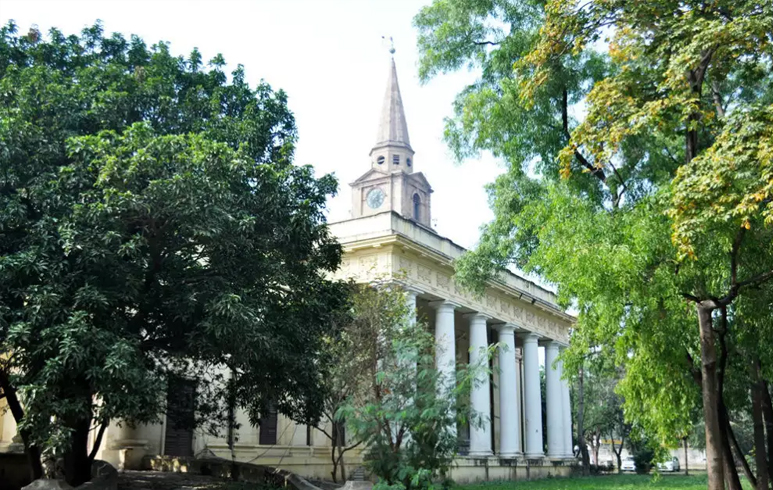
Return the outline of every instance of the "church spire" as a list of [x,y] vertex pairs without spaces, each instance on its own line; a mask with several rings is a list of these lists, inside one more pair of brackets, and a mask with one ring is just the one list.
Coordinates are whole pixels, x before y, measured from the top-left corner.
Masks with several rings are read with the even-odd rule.
[[397,77],[396,68],[394,58],[392,58],[390,64],[390,71],[387,83],[386,91],[383,103],[375,147],[390,145],[404,146],[410,150],[410,144],[406,120]]
[[[379,122],[376,143],[372,149],[370,154],[372,158],[372,166],[382,171],[388,172],[400,170],[409,173],[413,171],[413,164],[412,160],[414,152],[411,148],[403,104],[398,83],[396,68],[393,56],[390,61],[390,67],[386,90]],[[394,53],[393,48],[389,52]]]

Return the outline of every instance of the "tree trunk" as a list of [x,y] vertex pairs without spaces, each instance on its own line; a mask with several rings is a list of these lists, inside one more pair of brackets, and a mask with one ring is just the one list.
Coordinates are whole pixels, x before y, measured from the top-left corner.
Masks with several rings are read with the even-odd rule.
[[578,403],[577,426],[577,436],[582,458],[583,475],[588,476],[590,473],[590,460],[584,435],[584,367],[581,366],[579,371],[578,382]]
[[88,439],[91,420],[87,418],[76,421],[73,425],[70,440],[70,445],[69,449],[64,455],[65,479],[71,486],[76,487],[90,480],[91,476],[91,465],[88,456]]
[[619,448],[620,449],[616,449],[614,445],[614,438],[612,438],[612,447],[613,451],[615,454],[617,462],[617,471],[618,473],[622,473],[621,466],[621,456],[624,445],[624,437],[621,437],[621,442]]
[[[41,458],[41,452],[39,448],[31,443],[29,431],[20,429],[19,434],[23,442],[31,480],[41,479],[44,476]],[[11,384],[5,372],[0,373],[0,386],[3,390],[8,407],[18,427],[23,421],[24,411],[18,398],[15,388]]]
[[600,437],[598,429],[594,434],[594,443],[593,447],[594,457],[594,463],[597,467],[599,465],[598,456],[599,456],[600,442]]
[[738,447],[732,427],[730,426],[729,417],[726,408],[722,399],[720,397],[719,416],[722,429],[721,434],[721,439],[723,454],[725,477],[726,484],[729,490],[741,490],[742,488],[733,453],[734,448],[747,478],[751,482],[753,486],[756,486],[756,480],[750,469],[746,460]]
[[683,437],[684,453],[685,476],[689,476],[689,471],[688,450],[688,442],[687,437]]
[[760,375],[760,368],[758,360],[754,359],[751,363],[750,368],[751,379],[752,411],[754,441],[755,453],[755,463],[757,471],[757,483],[756,488],[759,490],[769,490],[768,477],[768,466],[767,455],[765,449],[766,443],[762,409],[763,401],[763,396],[762,391],[766,389]]
[[768,383],[763,380],[762,386],[764,389],[762,392],[762,399],[763,403],[762,408],[766,428],[767,446],[768,470],[768,476],[769,482],[773,482],[773,403],[771,400]]
[[696,307],[699,321],[699,327],[701,350],[702,395],[705,424],[706,450],[708,481],[708,490],[724,490],[725,474],[724,470],[720,423],[718,408],[718,401],[717,356],[714,335],[712,327],[712,312],[714,308],[698,303]]

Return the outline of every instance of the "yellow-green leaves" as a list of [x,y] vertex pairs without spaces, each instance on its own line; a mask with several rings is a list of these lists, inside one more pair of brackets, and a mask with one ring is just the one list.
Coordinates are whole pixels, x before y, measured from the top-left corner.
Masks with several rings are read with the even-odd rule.
[[696,253],[695,242],[698,237],[708,231],[728,225],[731,232],[741,227],[748,229],[755,227],[773,226],[773,105],[735,112],[729,117],[713,145],[686,165],[679,169],[673,184],[672,208],[668,211],[673,220],[673,239],[683,256],[694,257]]

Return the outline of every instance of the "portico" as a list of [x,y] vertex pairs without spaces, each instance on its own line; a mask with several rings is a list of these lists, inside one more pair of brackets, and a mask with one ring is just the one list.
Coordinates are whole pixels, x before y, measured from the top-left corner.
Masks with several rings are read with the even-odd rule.
[[[446,378],[454,377],[454,370],[459,360],[473,364],[480,361],[491,344],[498,344],[493,361],[494,377],[480,376],[472,390],[470,401],[474,411],[482,416],[481,424],[469,427],[468,441],[460,430],[460,444],[469,459],[492,458],[517,461],[534,460],[564,460],[572,456],[571,413],[568,385],[562,378],[562,362],[556,362],[561,348],[568,343],[568,329],[573,319],[557,306],[552,293],[514,274],[504,274],[489,285],[483,295],[477,296],[459,287],[453,279],[453,262],[464,252],[462,248],[428,228],[391,211],[330,225],[346,252],[341,271],[342,276],[361,281],[392,279],[410,289],[410,301],[416,305],[417,317],[422,319],[434,333],[437,347],[436,364]],[[540,350],[545,350],[546,387],[545,394],[540,389]],[[547,452],[543,449],[542,401],[546,404]]]

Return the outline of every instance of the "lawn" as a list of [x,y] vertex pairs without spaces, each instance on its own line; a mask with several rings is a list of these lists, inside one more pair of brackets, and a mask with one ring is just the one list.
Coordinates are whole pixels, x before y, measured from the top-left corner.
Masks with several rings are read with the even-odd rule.
[[[651,490],[667,490],[671,489],[690,490],[703,490],[707,488],[707,478],[705,474],[693,476],[675,475],[665,475],[658,478],[652,475],[632,475],[614,475],[591,477],[553,478],[530,481],[511,481],[493,482],[465,485],[459,485],[455,490],[595,490],[599,489],[618,490],[631,490],[643,488]],[[744,489],[752,489],[744,480]]]

